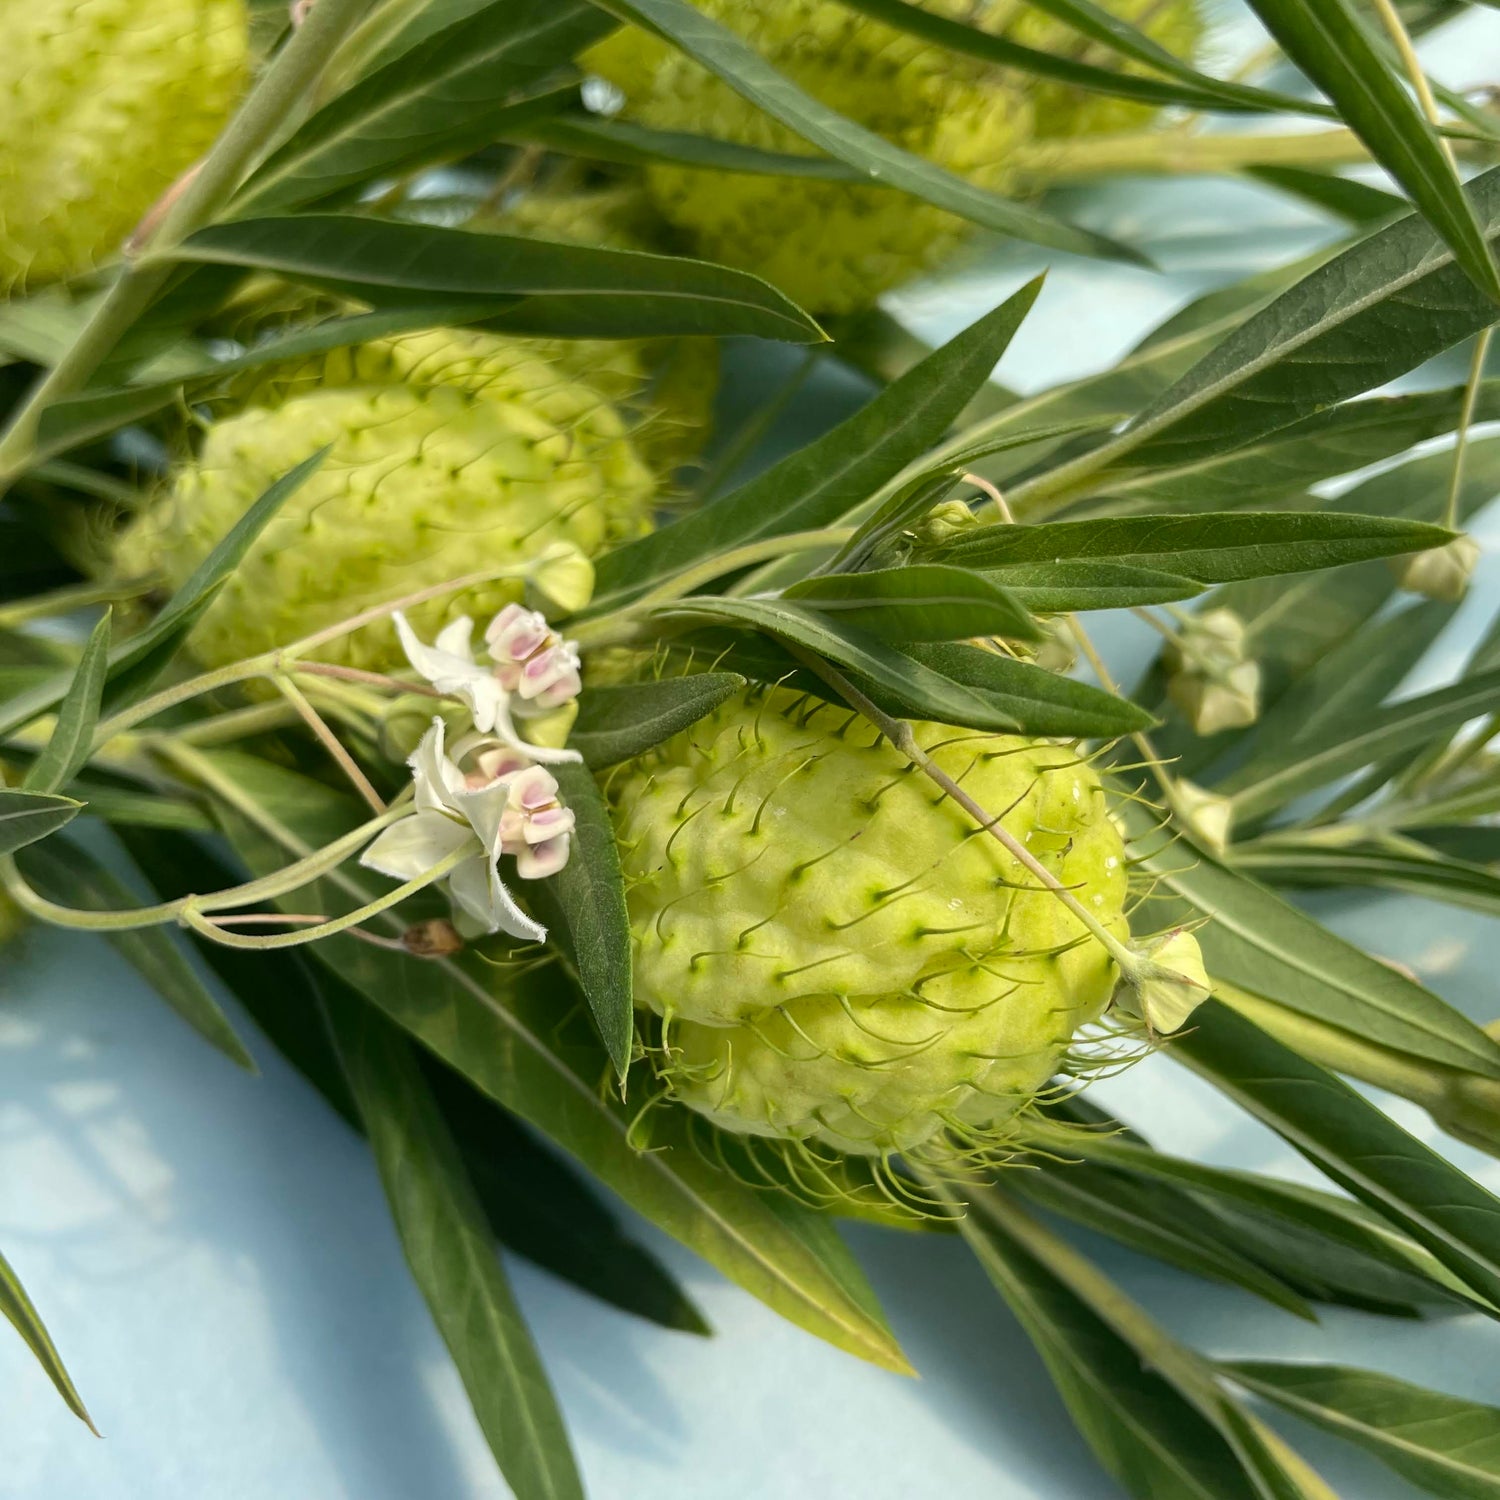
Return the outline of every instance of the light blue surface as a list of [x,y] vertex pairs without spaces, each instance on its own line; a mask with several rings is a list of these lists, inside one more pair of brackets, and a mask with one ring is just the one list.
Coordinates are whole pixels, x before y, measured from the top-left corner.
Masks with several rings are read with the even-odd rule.
[[[102,944],[41,932],[0,959],[0,1243],[44,1313],[105,1437],[96,1442],[65,1411],[16,1339],[0,1336],[0,1495],[29,1500],[485,1500],[505,1493],[439,1341],[407,1276],[367,1150],[265,1044],[258,1079],[238,1073],[182,1027]],[[665,1332],[597,1304],[521,1262],[510,1267],[571,1425],[590,1494],[598,1500],[826,1500],[830,1497],[984,1497],[988,1500],[1105,1500],[1116,1493],[1073,1432],[1037,1356],[959,1243],[857,1228],[851,1236],[921,1379],[910,1381],[862,1365],[793,1328],[643,1224],[634,1227],[680,1275],[717,1330],[711,1341]],[[1170,217],[1176,238],[1153,248],[1174,270],[1163,278],[1063,260],[1000,373],[1024,389],[1107,363],[1194,291],[1312,242],[1309,218],[1254,189],[1182,183],[1167,188],[1174,211],[1122,185],[1097,210],[1116,231]],[[1197,1282],[1093,1240],[1105,1265],[1170,1326],[1211,1352],[1356,1361],[1499,1403],[1495,1329],[1472,1317],[1415,1325],[1332,1310],[1313,1328],[1238,1293]],[[1480,918],[1412,900],[1323,901],[1343,931],[1411,964],[1480,1020],[1496,1016],[1497,929]],[[1171,1062],[1157,1057],[1099,1091],[1164,1142],[1216,1161],[1312,1177],[1298,1158]],[[924,332],[947,333],[1029,275],[1026,256],[1003,250],[943,291],[915,291],[901,308]],[[1289,1429],[1347,1500],[1414,1495],[1363,1457],[1304,1429]],[[1449,669],[1500,593],[1494,533],[1479,589],[1425,671]],[[1138,657],[1142,643],[1127,623],[1103,632],[1116,665]],[[1500,1190],[1500,1164],[1448,1145],[1463,1166]],[[1440,1139],[1419,1110],[1385,1101],[1423,1139]]]

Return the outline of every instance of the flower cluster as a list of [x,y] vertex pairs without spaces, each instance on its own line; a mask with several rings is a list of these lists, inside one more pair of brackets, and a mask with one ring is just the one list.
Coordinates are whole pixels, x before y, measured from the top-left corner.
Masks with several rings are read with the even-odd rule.
[[446,880],[459,925],[484,933],[504,932],[524,940],[541,941],[547,931],[519,907],[498,872],[501,856],[513,857],[520,879],[554,876],[568,863],[575,818],[561,803],[556,779],[544,766],[580,760],[577,752],[542,746],[522,737],[517,725],[571,706],[582,687],[575,644],[559,638],[540,613],[511,604],[494,617],[484,635],[488,663],[475,659],[472,620],[464,616],[446,627],[430,646],[419,639],[401,612],[392,617],[411,666],[438,691],[466,705],[473,727],[447,745],[448,725],[436,716],[409,760],[415,790],[413,814],[385,829],[363,854],[361,864],[397,879],[414,881],[472,845],[472,856],[457,861]]

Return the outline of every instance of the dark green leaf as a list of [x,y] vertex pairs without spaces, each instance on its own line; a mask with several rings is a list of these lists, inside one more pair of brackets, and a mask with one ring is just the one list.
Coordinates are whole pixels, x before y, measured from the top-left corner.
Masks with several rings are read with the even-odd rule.
[[65,825],[83,809],[84,804],[67,797],[0,787],[0,856],[7,855],[47,837]]
[[599,559],[592,614],[613,610],[641,596],[654,584],[748,543],[830,525],[862,503],[936,443],[987,379],[1016,329],[1015,308],[1005,302],[915,366],[831,432],[785,458],[731,494]]
[[966,25],[900,0],[840,0],[845,5],[897,29],[917,35],[939,47],[1041,77],[1047,77],[1108,96],[1132,99],[1160,106],[1174,105],[1221,113],[1291,113],[1337,118],[1336,111],[1314,102],[1239,84],[1222,82],[1198,72],[1160,48],[1122,19],[1104,12],[1110,22],[1107,45],[1124,52],[1123,40],[1130,49],[1128,55],[1157,69],[1168,58],[1170,75],[1185,81],[1176,85],[1100,67],[1017,44],[973,25]]
[[[1491,324],[1496,307],[1472,284],[1422,218],[1413,214],[1364,239],[1311,272],[1226,337],[1132,423],[1111,452],[1131,452],[1133,464],[1185,464],[1245,444],[1387,382]],[[1500,168],[1473,179],[1467,190],[1490,235],[1500,231]]]
[[[620,1101],[600,1087],[609,1064],[592,1026],[578,1011],[572,990],[554,968],[520,975],[468,952],[441,961],[408,959],[352,940],[336,938],[317,944],[314,955],[472,1083],[574,1156],[627,1203],[799,1326],[858,1356],[903,1373],[909,1370],[857,1265],[828,1221],[774,1195],[756,1192],[713,1167],[695,1146],[686,1112],[659,1110],[652,1115],[652,1150],[641,1150],[635,1134],[640,1104]],[[360,809],[317,783],[244,755],[213,751],[206,760],[258,822],[224,809],[225,823],[242,856],[258,872],[279,867],[284,855],[264,831],[277,822],[305,842],[319,842],[358,823]],[[336,889],[326,880],[318,897],[329,911],[367,898],[373,887],[342,872]]]
[[1493,1303],[1500,1297],[1500,1200],[1407,1132],[1334,1075],[1303,1058],[1222,1004],[1209,1000],[1194,1013],[1193,1027],[1175,1040],[1169,1055],[1189,1066],[1278,1133],[1334,1181],[1406,1231],[1483,1298]]
[[1157,882],[1141,916],[1148,927],[1179,925],[1202,914],[1211,918],[1199,934],[1210,973],[1304,1015],[1416,1058],[1500,1078],[1500,1046],[1465,1017],[1415,982],[1344,941],[1249,878],[1154,829],[1147,813],[1131,805],[1123,809],[1134,857]]
[[710,672],[617,686],[592,686],[579,698],[579,714],[569,739],[569,746],[578,750],[589,767],[596,770],[636,757],[693,724],[745,687],[746,679],[732,672]]
[[513,296],[521,300],[486,324],[512,333],[567,337],[629,338],[674,335],[749,335],[807,343],[824,338],[816,323],[768,283],[748,273],[688,259],[346,215],[312,213],[218,224],[192,234],[175,253],[187,259],[249,267],[352,293],[380,306]]
[[1027,1199],[1148,1255],[1193,1274],[1242,1288],[1302,1318],[1317,1320],[1304,1298],[1278,1276],[1244,1254],[1237,1229],[1221,1220],[1189,1194],[1167,1184],[1084,1163],[1039,1161],[1032,1171],[1016,1172],[1007,1179],[1008,1185]]
[[558,92],[571,57],[610,30],[608,19],[584,0],[513,0],[507,5],[488,6],[429,37],[315,111],[254,173],[238,194],[231,209],[239,217],[281,212],[367,185],[370,181],[487,145],[539,105],[556,107],[567,96]]
[[988,635],[1020,640],[1038,640],[1039,628],[1023,606],[1004,587],[963,568],[931,564],[914,564],[901,567],[853,573],[828,573],[809,578],[786,589],[784,597],[858,629],[869,631],[889,641],[938,642]]
[[1253,9],[1289,57],[1336,105],[1341,116],[1365,143],[1375,159],[1401,185],[1444,240],[1477,288],[1493,302],[1500,301],[1500,278],[1484,232],[1465,194],[1454,162],[1403,81],[1396,77],[1357,13],[1343,0],[1250,0]]
[[608,13],[660,35],[724,81],[732,89],[816,147],[864,172],[868,182],[898,188],[980,225],[1018,239],[1075,253],[1142,263],[1140,255],[1108,239],[987,192],[898,147],[818,102],[777,72],[733,32],[683,0],[595,0]]
[[0,1310],[24,1340],[70,1410],[98,1436],[98,1432],[40,1316],[14,1271],[4,1257],[0,1255]]
[[1291,166],[1261,165],[1245,168],[1245,175],[1330,213],[1356,226],[1368,226],[1408,210],[1409,204],[1399,196],[1357,180],[1332,173]]
[[[189,962],[168,928],[160,926],[103,933],[112,946],[130,963],[185,1023],[238,1066],[255,1073],[256,1065],[220,1005]],[[17,861],[25,878],[44,898],[86,911],[126,909],[140,904],[137,895],[83,848],[70,840],[56,840],[28,850]]]
[[1141,1500],[1253,1500],[1258,1492],[1246,1481],[1231,1450],[1209,1420],[1161,1368],[1143,1362],[1141,1353],[1065,1282],[1048,1260],[1025,1247],[988,1208],[991,1199],[981,1194],[960,1227],[977,1258],[1041,1354],[1079,1430],[1102,1465],[1129,1494]]
[[113,610],[107,609],[91,633],[80,658],[71,683],[59,708],[56,725],[46,747],[28,769],[23,782],[24,789],[48,793],[58,792],[68,785],[82,768],[89,756],[107,669]]
[[562,871],[534,885],[537,910],[551,925],[553,939],[569,959],[616,1072],[623,1078],[630,1062],[633,1034],[632,947],[623,876],[609,811],[590,770],[575,763],[554,767],[563,804],[573,812],[576,820],[571,857]]
[[1157,570],[1096,559],[1068,559],[1056,561],[1014,564],[985,571],[1024,607],[1040,614],[1122,608],[1184,600],[1202,593],[1204,586],[1192,579]]
[[1363,1447],[1407,1479],[1444,1500],[1496,1500],[1500,1495],[1500,1409],[1419,1387],[1378,1372],[1331,1365],[1233,1361],[1220,1366],[1233,1380],[1295,1415]]
[[368,1135],[409,1266],[454,1361],[486,1439],[517,1500],[582,1500],[583,1492],[565,1426],[538,1353],[500,1263],[481,1206],[449,1132],[403,1034],[359,998],[331,989],[324,995],[324,1011]]
[[995,526],[961,536],[930,550],[930,556],[964,567],[992,570],[1014,564],[1081,558],[1101,559],[1177,574],[1208,585],[1289,572],[1308,571],[1440,545],[1452,537],[1443,528],[1387,518],[1296,511],[1125,517],[1053,523],[1035,526]]

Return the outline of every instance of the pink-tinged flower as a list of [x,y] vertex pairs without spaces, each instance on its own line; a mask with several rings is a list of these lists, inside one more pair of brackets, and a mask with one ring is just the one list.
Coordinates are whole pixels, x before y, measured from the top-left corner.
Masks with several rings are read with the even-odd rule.
[[558,637],[541,614],[512,603],[496,614],[485,634],[499,683],[522,699],[517,712],[548,712],[577,697],[581,690],[580,659],[575,644]]

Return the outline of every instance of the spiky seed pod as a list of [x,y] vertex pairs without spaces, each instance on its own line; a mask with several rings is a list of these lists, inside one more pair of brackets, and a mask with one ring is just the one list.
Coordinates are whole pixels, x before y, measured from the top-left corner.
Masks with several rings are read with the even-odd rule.
[[[1033,90],[1034,134],[1044,138],[1072,137],[1145,128],[1157,111],[1153,106],[1082,90],[1063,83],[1038,80]],[[1204,28],[1195,0],[1107,0],[1106,10],[1139,29],[1153,41],[1180,58],[1190,61],[1201,42]],[[1147,72],[1141,66],[1123,61],[1108,48],[1096,44],[1037,7],[1024,6],[1011,33],[1018,42],[1076,60],[1130,72]]]
[[[1004,188],[1008,150],[1030,132],[1030,105],[1018,81],[992,66],[939,49],[827,0],[783,0],[751,6],[739,0],[696,0],[699,9],[738,32],[779,70],[813,96],[901,147],[986,187]],[[902,194],[874,187],[739,174],[655,164],[645,174],[652,201],[707,258],[757,272],[813,312],[833,313],[857,310],[945,255],[965,231],[959,219]],[[622,91],[627,116],[649,126],[693,132],[763,149],[807,155],[816,153],[798,135],[746,101],[715,76],[664,44],[628,28],[590,50],[585,62]],[[926,9],[987,26],[1012,14],[1004,0],[929,0]]]
[[[631,442],[623,417],[596,387],[561,372],[535,343],[476,333],[437,330],[346,350],[319,363],[318,370],[284,371],[263,387],[254,403],[209,425],[199,453],[120,541],[117,571],[178,586],[272,481],[327,444],[328,457],[271,522],[194,631],[192,650],[206,664],[224,663],[286,643],[383,600],[465,574],[535,559],[553,544],[569,543],[588,555],[647,529],[656,482]],[[414,627],[428,637],[457,614],[486,616],[523,597],[523,581],[510,578],[420,606],[411,612]],[[382,622],[330,646],[327,657],[372,669],[389,669],[403,661],[392,627]]]
[[78,274],[111,254],[165,189],[204,152],[222,128],[241,91],[247,74],[248,24],[243,0],[15,0],[6,9],[0,64],[0,292]]
[[[996,1142],[1057,1069],[1077,1029],[1101,1015],[1115,983],[1114,962],[1053,894],[856,715],[784,689],[762,689],[731,702],[609,780],[634,934],[636,999],[661,1017],[661,1068],[675,1097],[730,1130],[872,1155],[937,1147],[944,1128],[969,1142]],[[1125,936],[1126,869],[1122,843],[1097,778],[1069,745],[921,724],[921,745],[1113,931]]]

